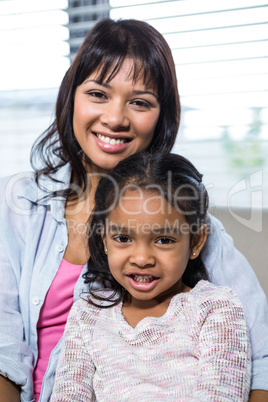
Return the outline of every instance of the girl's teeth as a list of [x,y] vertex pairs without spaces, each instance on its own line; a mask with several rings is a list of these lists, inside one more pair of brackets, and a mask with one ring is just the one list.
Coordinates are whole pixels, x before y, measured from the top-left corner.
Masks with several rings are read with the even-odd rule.
[[108,137],[98,134],[97,133],[97,137],[102,141],[108,144],[115,145],[117,145],[125,143],[125,140],[123,139],[116,139],[112,138],[112,139]]
[[153,281],[154,277],[150,275],[133,275],[133,279],[137,282],[141,282],[148,283],[152,281]]

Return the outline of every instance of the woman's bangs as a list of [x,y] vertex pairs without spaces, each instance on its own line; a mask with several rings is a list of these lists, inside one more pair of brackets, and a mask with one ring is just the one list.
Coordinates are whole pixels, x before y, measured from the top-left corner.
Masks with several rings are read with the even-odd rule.
[[96,70],[96,79],[100,82],[108,82],[112,80],[116,75],[119,71],[123,64],[126,59],[132,59],[133,63],[133,67],[129,70],[129,78],[133,80],[133,84],[134,83],[141,79],[144,85],[149,88],[157,88],[157,80],[156,75],[153,70],[146,62],[144,63],[139,59],[135,57],[128,55],[123,56],[119,55],[115,61],[115,56],[110,56],[106,55],[102,63]]

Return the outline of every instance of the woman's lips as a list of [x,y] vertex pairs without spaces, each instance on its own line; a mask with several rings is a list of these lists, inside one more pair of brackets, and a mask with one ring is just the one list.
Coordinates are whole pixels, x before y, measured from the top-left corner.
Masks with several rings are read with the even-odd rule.
[[110,153],[117,153],[121,152],[127,148],[131,141],[130,139],[124,138],[119,138],[106,136],[102,134],[96,133],[94,137],[99,148],[105,152]]

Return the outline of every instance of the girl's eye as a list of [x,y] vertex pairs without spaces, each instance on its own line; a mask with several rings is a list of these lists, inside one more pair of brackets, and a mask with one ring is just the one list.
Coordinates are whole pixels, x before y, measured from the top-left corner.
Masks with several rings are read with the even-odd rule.
[[120,243],[124,243],[131,242],[131,240],[126,236],[122,235],[118,235],[114,237],[114,240]]
[[164,244],[162,245],[174,243],[174,240],[170,238],[164,237],[159,239],[155,242],[158,244]]

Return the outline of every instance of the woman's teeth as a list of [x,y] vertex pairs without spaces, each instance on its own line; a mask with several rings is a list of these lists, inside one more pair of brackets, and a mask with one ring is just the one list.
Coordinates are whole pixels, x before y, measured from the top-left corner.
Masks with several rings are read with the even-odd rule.
[[97,134],[97,137],[103,142],[108,143],[106,144],[117,145],[122,144],[126,142],[126,140],[124,139],[116,139],[107,137],[103,135]]
[[133,278],[136,282],[140,282],[147,283],[152,282],[154,279],[154,277],[150,275],[139,275],[135,274],[134,276],[133,274]]

